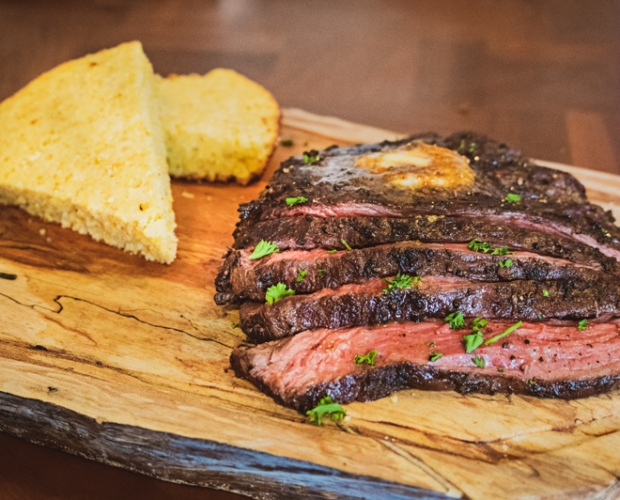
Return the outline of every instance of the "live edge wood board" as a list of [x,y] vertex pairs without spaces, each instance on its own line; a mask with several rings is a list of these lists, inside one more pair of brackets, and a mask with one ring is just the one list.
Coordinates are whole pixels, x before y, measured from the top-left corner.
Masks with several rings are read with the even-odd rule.
[[[178,221],[179,253],[172,266],[150,263],[10,207],[0,207],[0,273],[17,275],[15,280],[0,279],[0,430],[40,444],[166,480],[225,489],[258,498],[288,499],[297,498],[448,498],[495,499],[513,498],[620,499],[620,393],[614,393],[573,402],[512,396],[464,396],[451,392],[406,391],[373,403],[357,403],[346,406],[348,421],[315,428],[301,415],[277,405],[246,382],[235,378],[227,362],[232,348],[244,335],[230,324],[238,321],[238,311],[213,304],[214,281],[222,254],[231,243],[239,203],[255,198],[281,160],[307,149],[395,138],[395,133],[293,110],[284,110],[280,137],[294,140],[294,147],[278,147],[262,180],[250,186],[173,182],[174,208]],[[612,210],[620,207],[620,177],[558,165],[574,174],[587,186],[591,199]]]

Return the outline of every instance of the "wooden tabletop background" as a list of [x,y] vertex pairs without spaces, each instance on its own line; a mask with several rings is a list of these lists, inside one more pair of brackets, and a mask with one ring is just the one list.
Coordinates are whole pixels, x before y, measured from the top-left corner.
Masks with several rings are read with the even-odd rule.
[[[42,72],[64,61],[129,40],[140,39],[157,72],[166,75],[170,73],[204,73],[215,67],[231,67],[269,88],[282,107],[293,107],[405,133],[433,130],[444,134],[467,128],[485,133],[522,150],[528,156],[620,174],[620,29],[620,3],[612,1],[446,1],[317,0],[311,1],[205,0],[120,0],[54,1],[0,0],[0,99],[5,99]],[[0,432],[0,499],[13,500],[133,499],[166,500],[242,499],[238,495],[166,483],[26,443]]]

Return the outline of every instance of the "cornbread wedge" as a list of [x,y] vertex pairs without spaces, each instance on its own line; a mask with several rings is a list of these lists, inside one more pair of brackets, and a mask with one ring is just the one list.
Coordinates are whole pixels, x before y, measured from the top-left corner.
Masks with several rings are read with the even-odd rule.
[[216,69],[203,76],[195,75],[158,77],[162,124],[165,131],[170,175],[212,181],[234,179],[243,186],[263,172],[278,134],[279,107],[271,94],[259,85],[232,70]]
[[0,104],[0,203],[18,206],[31,213],[130,252],[142,254],[146,259],[169,263],[176,257],[177,239],[174,233],[175,223],[163,135],[155,92],[153,70],[139,42],[133,42],[65,63],[40,76],[14,95]]

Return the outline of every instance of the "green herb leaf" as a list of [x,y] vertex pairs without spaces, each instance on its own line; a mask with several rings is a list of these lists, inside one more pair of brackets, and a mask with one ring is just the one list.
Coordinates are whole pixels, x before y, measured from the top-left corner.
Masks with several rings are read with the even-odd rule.
[[427,344],[429,347],[432,347],[436,345],[435,342],[431,342]]
[[370,365],[374,365],[375,363],[375,358],[377,354],[377,350],[372,350],[369,352],[364,356],[356,355],[355,358],[355,364],[361,364],[359,365],[366,363]]
[[485,361],[483,357],[476,355],[475,356],[473,359],[474,364],[479,367],[484,368],[485,366]]
[[341,242],[345,247],[348,251],[351,251],[352,249],[347,243],[344,239],[341,239]]
[[235,329],[239,327],[239,325],[233,322],[232,323],[231,325],[232,329]]
[[307,272],[306,270],[300,270],[297,275],[296,280],[297,282],[301,282],[304,278],[306,276]]
[[335,253],[338,251],[335,249],[331,250],[328,250],[327,253]]
[[315,150],[310,150],[312,151],[306,152],[303,155],[303,159],[306,164],[311,165],[320,161],[320,156],[319,152]]
[[443,356],[443,353],[439,353],[433,352],[430,355],[430,361],[433,362],[437,361],[439,358]]
[[293,140],[289,139],[285,139],[287,140],[282,140],[280,141],[280,145],[286,147],[292,147],[294,144]]
[[278,253],[279,251],[276,244],[262,240],[261,240],[255,248],[253,252],[248,259],[258,259],[266,256],[272,253]]
[[285,284],[279,282],[277,285],[269,287],[266,293],[266,301],[268,304],[272,304],[286,297],[294,295],[296,291],[287,289]]
[[501,373],[502,372],[504,372],[504,368],[499,367],[498,366],[497,371]]
[[472,322],[473,331],[479,331],[480,328],[483,328],[487,326],[487,320],[482,318],[475,318]]
[[310,416],[310,422],[318,426],[322,425],[322,417],[328,417],[335,421],[342,420],[346,414],[346,412],[342,406],[332,401],[331,397],[327,396],[321,400],[319,404],[313,409],[306,412],[307,415]]
[[322,276],[325,271],[324,269],[318,269],[317,272],[319,276]]
[[468,334],[463,336],[465,343],[466,349],[466,353],[470,353],[480,346],[483,342],[483,338],[482,333],[478,331],[477,333]]
[[[399,288],[407,288],[411,287],[415,278],[408,275],[402,274],[399,272],[393,280],[385,278],[382,281],[390,284],[384,290],[385,293],[390,293],[394,291]],[[419,279],[414,281],[419,282]]]
[[458,330],[466,327],[466,324],[464,320],[463,316],[461,312],[455,312],[457,313],[452,313],[445,318],[444,321],[449,323],[450,329],[454,329]]
[[292,198],[286,198],[286,201],[287,205],[293,205],[299,203],[304,203],[308,201],[308,199],[302,196],[298,197]]
[[585,329],[589,328],[588,321],[587,319],[582,319],[578,324],[578,329],[579,331],[583,331]]
[[529,382],[532,386],[533,385],[535,384],[534,380],[529,380]]
[[511,266],[513,262],[512,259],[507,259],[504,261],[499,261],[499,266],[503,268]]
[[519,203],[521,200],[521,196],[517,194],[512,193],[508,193],[505,199],[505,200],[512,203]]
[[485,254],[486,253],[494,249],[493,246],[486,242],[482,242],[477,239],[473,239],[468,245],[468,248],[473,250],[476,251],[480,251],[482,250]]
[[549,292],[547,290],[543,290],[543,294],[545,297],[549,297]]
[[491,255],[507,255],[513,253],[513,252],[508,251],[507,247],[505,246],[503,247],[494,249]]
[[519,322],[509,328],[502,333],[494,337],[493,337],[485,342],[485,345],[489,345],[504,337],[508,335],[521,326],[522,326],[523,322],[519,320]]

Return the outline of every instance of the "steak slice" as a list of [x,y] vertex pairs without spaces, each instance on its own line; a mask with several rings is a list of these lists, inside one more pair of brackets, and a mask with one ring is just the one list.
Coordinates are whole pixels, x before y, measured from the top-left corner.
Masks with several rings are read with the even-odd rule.
[[605,321],[620,314],[620,286],[617,281],[604,279],[478,283],[461,278],[429,276],[422,279],[409,288],[396,289],[386,294],[387,284],[377,277],[359,285],[345,285],[335,290],[327,289],[308,295],[290,296],[272,304],[244,303],[240,311],[240,326],[251,342],[260,343],[293,335],[303,331],[321,328],[335,329],[388,323],[392,321],[442,319],[454,311],[459,311],[466,317],[533,321],[554,319],[565,320],[580,320],[584,318],[601,318]]
[[[483,344],[471,354],[466,354],[462,338],[464,331],[450,330],[447,324],[429,323],[392,323],[374,327],[357,327],[344,330],[321,329],[253,347],[243,345],[235,348],[231,356],[231,364],[237,376],[247,379],[280,403],[303,412],[315,406],[324,396],[330,396],[335,402],[372,401],[403,389],[455,390],[461,393],[477,392],[485,394],[510,393],[570,399],[592,396],[620,387],[620,334],[618,325],[611,323],[593,325],[582,330],[572,327],[525,323],[507,336],[487,346]],[[486,341],[513,326],[515,322],[490,322],[482,332]],[[365,355],[372,350],[377,350],[374,366],[355,364],[355,355]],[[474,363],[474,354],[484,359],[485,367],[481,368]],[[435,362],[429,361],[434,352],[443,354]]]
[[430,243],[467,243],[475,239],[487,242],[497,247],[503,247],[545,255],[601,269],[605,272],[620,275],[620,264],[615,258],[603,254],[600,249],[560,234],[541,231],[488,221],[434,216],[422,216],[410,218],[354,217],[334,218],[325,218],[306,216],[258,222],[242,232],[239,228],[235,232],[235,249],[252,249],[262,240],[276,243],[281,251],[286,249],[301,250],[310,250],[318,248],[345,250],[343,239],[351,248],[363,248],[404,241],[418,241]]
[[[523,228],[535,231],[560,235],[599,249],[605,255],[620,259],[620,229],[613,224],[614,220],[610,213],[587,201],[583,186],[569,174],[537,165],[515,153],[498,154],[500,148],[484,137],[470,134],[457,134],[446,139],[435,136],[424,136],[401,141],[324,150],[318,154],[320,162],[309,166],[302,157],[294,157],[283,163],[259,198],[240,207],[240,221],[238,229],[241,236],[259,221],[296,217],[341,218],[370,217],[406,219],[418,216],[436,216],[455,217]],[[390,167],[365,167],[359,162],[375,151],[374,161],[379,161],[381,155],[402,155],[412,148],[404,145],[414,139],[448,148],[468,158],[473,183],[457,184],[456,188],[426,187],[415,188],[417,180],[404,182],[399,178],[395,182],[394,172],[400,168],[404,174],[419,175],[419,166],[400,167],[387,161]],[[285,200],[300,197],[308,201],[289,205]],[[510,202],[505,198],[510,194],[518,198]]]
[[[244,300],[264,301],[266,292],[269,287],[282,283],[297,293],[312,293],[325,288],[333,289],[348,284],[357,284],[374,277],[386,277],[402,273],[413,276],[450,275],[477,281],[546,280],[604,277],[601,273],[590,267],[578,265],[562,259],[556,259],[525,252],[517,252],[506,256],[472,251],[462,244],[440,244],[413,242],[403,242],[328,254],[323,248],[310,251],[289,251],[271,254],[258,260],[249,259],[251,252],[244,250],[234,250],[230,252],[216,281],[217,294],[215,298],[216,303],[237,302]],[[502,264],[509,257],[513,264],[507,268]],[[305,273],[299,282],[300,273]]]

